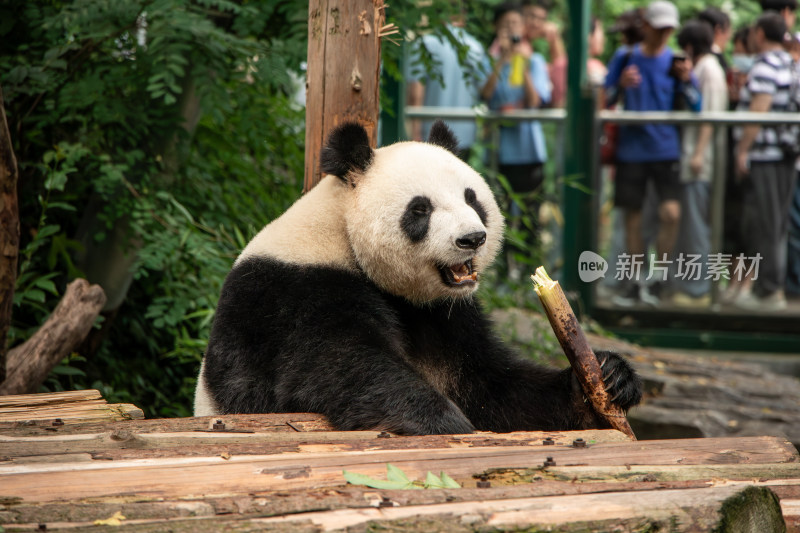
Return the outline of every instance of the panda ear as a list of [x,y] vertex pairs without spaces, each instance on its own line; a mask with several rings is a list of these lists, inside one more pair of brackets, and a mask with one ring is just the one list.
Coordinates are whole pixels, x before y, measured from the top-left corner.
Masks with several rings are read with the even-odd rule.
[[374,153],[369,144],[369,137],[364,127],[356,122],[346,122],[333,129],[329,134],[320,156],[322,173],[335,175],[347,183],[351,183],[346,176],[352,171],[364,172],[369,166],[372,161]]
[[432,125],[427,142],[444,148],[456,155],[458,155],[458,140],[448,126],[442,120],[438,120]]

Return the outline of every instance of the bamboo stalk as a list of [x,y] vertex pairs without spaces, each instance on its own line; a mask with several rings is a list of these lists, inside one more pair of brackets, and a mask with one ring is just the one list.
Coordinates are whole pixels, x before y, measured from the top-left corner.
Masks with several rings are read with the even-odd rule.
[[623,410],[611,402],[602,378],[602,370],[558,281],[552,280],[541,265],[532,276],[535,291],[539,297],[549,321],[564,352],[586,396],[595,410],[608,422],[611,427],[624,433],[636,441],[636,438],[626,418]]

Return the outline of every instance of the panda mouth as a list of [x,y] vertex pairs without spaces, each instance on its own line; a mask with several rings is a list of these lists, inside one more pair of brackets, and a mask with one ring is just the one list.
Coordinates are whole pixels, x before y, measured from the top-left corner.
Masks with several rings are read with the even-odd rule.
[[478,282],[478,273],[473,269],[472,258],[464,263],[453,265],[443,267],[439,269],[444,283],[451,286],[460,286],[473,285]]

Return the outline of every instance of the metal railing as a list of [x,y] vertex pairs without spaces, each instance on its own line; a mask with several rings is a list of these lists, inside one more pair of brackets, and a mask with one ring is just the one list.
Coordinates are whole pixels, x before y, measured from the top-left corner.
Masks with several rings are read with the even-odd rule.
[[[734,126],[757,125],[761,126],[800,125],[800,114],[774,113],[758,113],[743,111],[705,112],[675,111],[644,111],[600,110],[595,113],[593,133],[593,155],[591,180],[594,191],[600,191],[601,181],[599,155],[599,142],[605,122],[627,125],[662,123],[680,125],[697,125],[708,124],[713,127],[714,151],[711,209],[711,253],[718,253],[722,251],[725,186],[727,175],[727,139],[722,128]],[[500,122],[533,120],[557,123],[560,130],[566,118],[566,111],[562,109],[523,109],[506,112],[492,112],[481,108],[474,109],[414,106],[405,108],[406,119],[475,120],[479,118],[487,124],[496,126]],[[712,284],[712,304],[718,301],[718,284]],[[594,194],[595,209],[592,216],[596,218],[599,211],[599,194]],[[492,136],[493,145],[497,146],[499,135],[495,126]],[[491,166],[496,170],[496,159]]]

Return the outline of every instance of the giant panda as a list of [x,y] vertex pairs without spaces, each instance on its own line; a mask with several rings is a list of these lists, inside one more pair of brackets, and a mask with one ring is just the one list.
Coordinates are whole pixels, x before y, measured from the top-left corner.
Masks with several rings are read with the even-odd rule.
[[[458,142],[444,123],[435,122],[427,142],[402,142],[372,150],[364,127],[350,122],[331,131],[320,156],[324,179],[254,237],[238,257],[224,283],[198,379],[195,402],[195,416],[241,413],[322,412],[338,430],[379,430],[402,434],[468,433],[473,431],[562,430],[604,426],[586,402],[572,371],[539,366],[515,354],[497,338],[474,293],[502,244],[504,222],[489,186],[480,175],[455,155]],[[614,352],[599,352],[608,391],[622,409],[628,409],[641,399],[641,381],[626,361]]]

